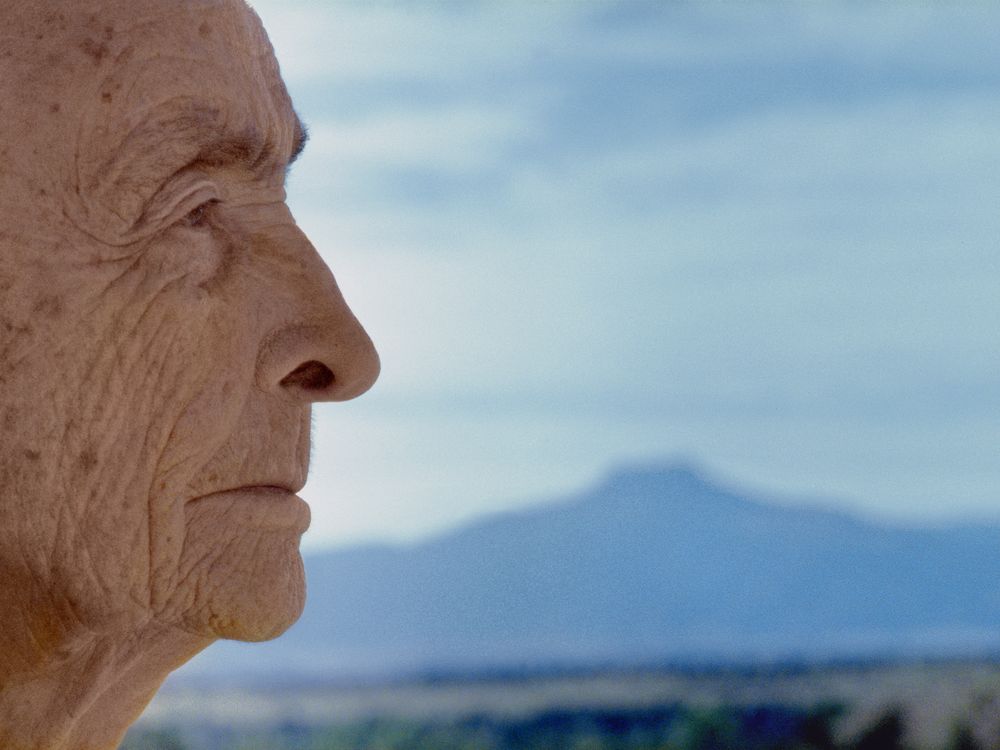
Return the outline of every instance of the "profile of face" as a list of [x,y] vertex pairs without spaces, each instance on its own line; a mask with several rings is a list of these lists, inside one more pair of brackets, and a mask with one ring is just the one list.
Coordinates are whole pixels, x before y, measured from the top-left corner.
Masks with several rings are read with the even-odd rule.
[[298,544],[309,521],[308,508],[295,494],[306,482],[312,403],[355,398],[372,384],[380,367],[371,342],[346,305],[328,268],[294,221],[285,203],[284,176],[305,140],[260,21],[241,0],[110,0],[92,3],[1,1],[0,82],[0,423],[0,624],[6,643],[18,643],[5,674],[29,674],[86,635],[139,633],[153,624],[204,638],[267,639],[279,634],[298,618],[305,598]]

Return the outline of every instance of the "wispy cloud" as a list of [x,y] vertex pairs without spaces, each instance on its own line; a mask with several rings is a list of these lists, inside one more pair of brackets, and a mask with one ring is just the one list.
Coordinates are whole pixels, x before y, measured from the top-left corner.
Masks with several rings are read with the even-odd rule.
[[[367,399],[319,422],[319,437],[355,462],[339,491],[336,472],[320,473],[319,489],[361,494],[364,514],[316,517],[324,540],[381,528],[414,533],[513,498],[555,491],[615,460],[680,451],[771,486],[864,496],[886,512],[930,511],[945,493],[965,509],[990,508],[1000,476],[988,425],[1000,418],[1000,391],[995,340],[1000,321],[1000,265],[992,241],[1000,232],[1000,68],[991,37],[1000,16],[988,6],[821,4],[548,3],[502,4],[258,3],[314,140],[290,182],[291,204],[382,349],[383,379]],[[348,446],[335,424],[360,441]]]
[[503,154],[518,137],[531,132],[532,126],[523,115],[508,108],[471,107],[436,108],[422,111],[411,110],[392,114],[383,113],[341,121],[323,120],[310,122],[310,154],[316,164],[321,159],[330,161],[323,164],[357,179],[357,171],[398,170],[420,169],[435,172],[470,172],[494,167]]
[[332,81],[394,79],[426,82],[428,78],[452,81],[485,72],[495,73],[517,66],[538,53],[559,29],[590,13],[585,3],[521,3],[514,5],[487,3],[375,3],[255,0],[252,4],[266,24],[286,77],[296,83],[311,79]]

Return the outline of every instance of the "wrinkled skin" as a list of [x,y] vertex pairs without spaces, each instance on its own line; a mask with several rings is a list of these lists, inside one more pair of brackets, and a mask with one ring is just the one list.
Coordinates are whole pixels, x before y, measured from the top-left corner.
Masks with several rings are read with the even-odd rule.
[[301,613],[305,589],[298,543],[308,523],[308,508],[293,495],[306,481],[311,403],[352,398],[370,387],[379,365],[369,339],[344,303],[333,277],[287,211],[283,186],[286,170],[303,137],[259,19],[239,0],[0,1],[0,428],[0,748],[113,748],[168,673],[217,638],[261,640],[281,634]]

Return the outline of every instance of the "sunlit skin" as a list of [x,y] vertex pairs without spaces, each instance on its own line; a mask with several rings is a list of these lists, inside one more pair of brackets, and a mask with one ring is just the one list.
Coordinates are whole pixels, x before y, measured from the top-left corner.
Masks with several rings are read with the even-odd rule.
[[277,636],[297,619],[305,599],[299,539],[308,524],[308,509],[294,494],[304,485],[308,466],[311,403],[354,398],[372,385],[379,365],[370,340],[343,301],[333,277],[286,208],[283,185],[289,163],[305,141],[260,21],[240,0],[138,0],[99,2],[2,0],[0,9],[0,427],[0,746],[6,750],[114,748],[168,673],[218,638],[261,640]]

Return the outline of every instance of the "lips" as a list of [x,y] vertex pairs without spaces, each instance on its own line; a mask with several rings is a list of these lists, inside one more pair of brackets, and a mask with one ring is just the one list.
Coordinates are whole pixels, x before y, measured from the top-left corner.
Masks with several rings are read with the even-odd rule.
[[262,528],[285,529],[302,533],[308,528],[310,521],[310,507],[290,487],[280,484],[248,484],[195,497],[187,505],[194,506],[191,511],[210,511],[224,517],[225,521]]

